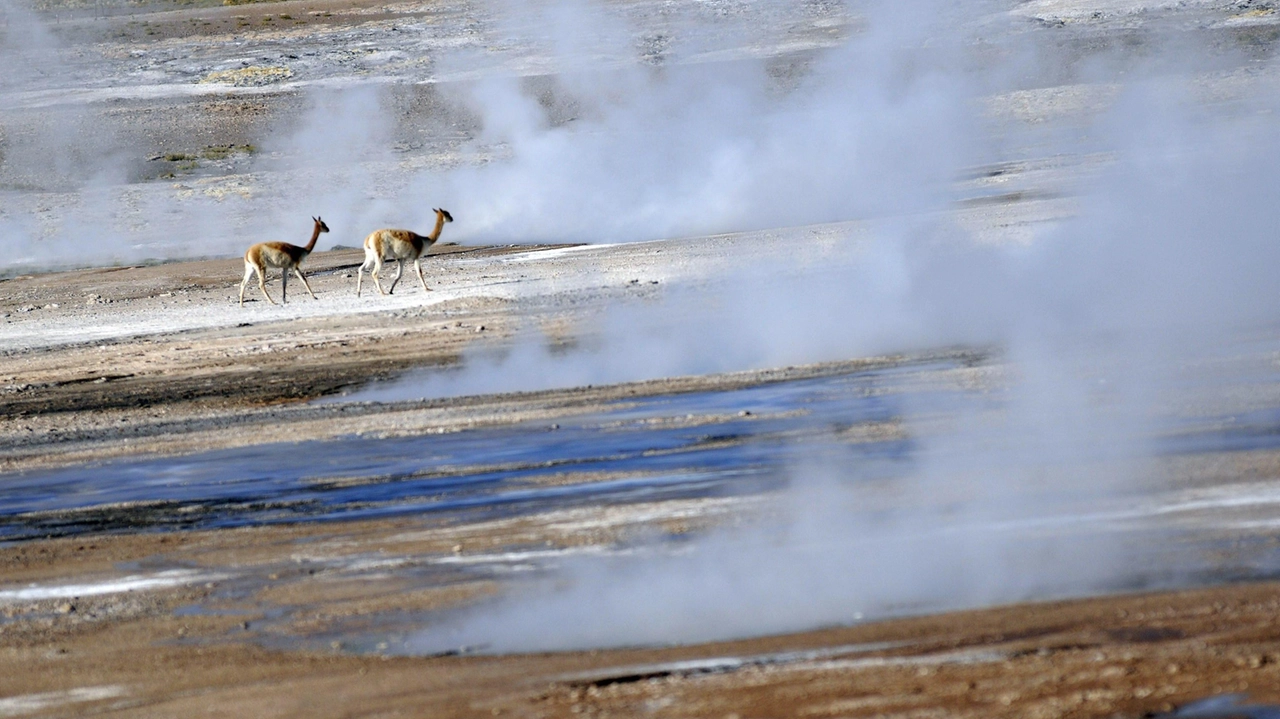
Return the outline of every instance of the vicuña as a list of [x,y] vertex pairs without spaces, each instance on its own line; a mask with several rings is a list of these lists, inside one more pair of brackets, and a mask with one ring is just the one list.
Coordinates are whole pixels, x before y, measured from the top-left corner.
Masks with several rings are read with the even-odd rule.
[[[397,229],[379,229],[369,234],[364,241],[365,260],[357,272],[357,296],[360,296],[363,272],[369,269],[380,294],[386,295],[392,293],[402,274],[405,261],[412,261],[416,272],[422,284],[424,291],[430,291],[425,282],[420,264],[420,258],[428,248],[438,240],[445,223],[454,221],[449,212],[443,209],[433,209],[437,216],[435,227],[429,235],[423,236],[409,230]],[[388,255],[397,261],[397,272],[389,289],[384,292],[380,282],[379,276],[384,260]]]
[[312,298],[317,299],[299,265],[312,251],[321,232],[330,232],[320,217],[313,217],[314,225],[313,233],[308,244],[304,247],[282,242],[270,242],[255,244],[248,249],[244,257],[245,267],[245,275],[240,287],[239,298],[242,307],[246,286],[255,271],[258,276],[258,284],[263,294],[270,303],[276,304],[265,288],[266,271],[268,267],[282,269],[282,302],[287,302],[287,277],[291,269],[303,283]]

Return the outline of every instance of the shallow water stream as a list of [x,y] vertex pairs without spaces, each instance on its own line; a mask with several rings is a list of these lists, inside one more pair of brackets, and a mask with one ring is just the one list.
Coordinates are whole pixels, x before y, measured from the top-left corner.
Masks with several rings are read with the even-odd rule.
[[[930,365],[761,385],[739,390],[649,397],[615,403],[606,410],[569,419],[410,437],[347,437],[331,441],[265,445],[177,457],[122,461],[0,478],[0,535],[9,540],[138,527],[214,528],[274,522],[366,518],[428,512],[512,513],[585,502],[618,502],[760,491],[783,480],[782,468],[834,442],[853,447],[865,461],[860,474],[892,472],[910,457],[910,440],[896,433],[849,442],[839,439],[849,428],[893,421],[901,415],[904,385],[945,367]],[[982,401],[948,387],[913,392],[913,405]]]

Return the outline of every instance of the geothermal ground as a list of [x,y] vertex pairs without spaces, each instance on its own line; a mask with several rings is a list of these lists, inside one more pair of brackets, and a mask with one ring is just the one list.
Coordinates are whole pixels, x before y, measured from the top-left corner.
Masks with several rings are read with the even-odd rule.
[[[1280,332],[1269,300],[1232,274],[1225,293],[1186,291],[1179,274],[1132,302],[1116,287],[1145,287],[1146,268],[1054,297],[1037,328],[1093,301],[1123,303],[1147,330],[1174,315],[1193,327],[1131,352],[1122,322],[1029,345],[974,326],[1025,302],[975,281],[928,282],[967,270],[970,249],[1026,257],[1095,207],[1093,188],[1146,146],[1097,139],[1127,132],[1124,82],[1141,74],[1150,92],[1176,85],[1191,128],[1226,124],[1266,167],[1279,71],[1272,59],[1280,15],[1268,2],[981,2],[939,32],[924,8],[897,25],[934,28],[878,40],[875,9],[825,2],[618,2],[525,8],[480,2],[49,2],[0,8],[0,524],[0,716],[335,716],[1010,717],[1273,716],[1280,701]],[[872,123],[871,144],[906,128],[923,153],[864,153],[874,170],[801,181],[842,148],[824,133],[804,129],[795,167],[774,156],[768,193],[717,207],[688,179],[702,142],[666,143],[750,116],[749,108],[787,108],[766,139],[808,119],[874,107],[877,95],[812,107],[798,100],[841,48],[874,41],[882,57],[946,66],[945,34],[956,33],[964,77],[998,77],[961,101],[974,142],[950,155],[933,142],[954,119],[940,90],[914,114],[942,124]],[[391,295],[355,290],[362,235],[384,224],[429,231],[435,205],[456,217],[422,261],[428,292],[409,267]],[[317,213],[333,228],[303,265],[316,296],[291,281],[287,304],[269,304],[252,282],[239,303],[243,248],[262,240],[304,241]],[[1274,200],[1268,173],[1227,199],[1212,251],[1185,261],[1201,269],[1234,251],[1270,278],[1232,224]],[[668,81],[731,108],[710,122],[617,121],[627,92],[661,107]],[[921,270],[885,248],[906,231],[935,263]],[[867,204],[823,206],[825,191],[859,178]],[[720,153],[712,187],[739,186],[745,170]],[[713,97],[746,75],[762,80],[758,98]],[[635,190],[652,208],[630,217],[616,198]],[[1221,186],[1222,177],[1190,173],[1193,186]],[[1161,233],[1160,257],[1180,251]]]

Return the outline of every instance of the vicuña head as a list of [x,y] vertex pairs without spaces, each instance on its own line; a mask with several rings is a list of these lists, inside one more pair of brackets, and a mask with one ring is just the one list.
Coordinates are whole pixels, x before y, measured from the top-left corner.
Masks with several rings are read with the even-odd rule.
[[[392,293],[402,274],[404,261],[412,261],[416,272],[425,291],[430,291],[425,282],[419,260],[429,247],[437,241],[446,222],[454,222],[451,214],[445,209],[432,209],[436,214],[436,222],[433,230],[429,235],[423,236],[409,230],[397,229],[380,229],[369,234],[364,241],[365,260],[357,272],[357,296],[360,296],[363,272],[369,270],[380,294],[386,295]],[[389,289],[384,292],[381,286],[379,276],[384,260],[388,256],[397,261],[397,273]]]
[[282,302],[287,302],[287,276],[291,269],[302,282],[311,296],[316,299],[307,279],[298,266],[312,251],[320,234],[330,232],[329,228],[320,217],[313,217],[314,226],[312,235],[307,245],[303,247],[283,242],[270,242],[255,244],[248,249],[244,257],[245,265],[245,274],[240,288],[239,299],[243,306],[245,288],[253,273],[257,273],[259,286],[263,294],[270,303],[276,304],[266,291],[265,282],[267,268],[278,268],[282,270]]

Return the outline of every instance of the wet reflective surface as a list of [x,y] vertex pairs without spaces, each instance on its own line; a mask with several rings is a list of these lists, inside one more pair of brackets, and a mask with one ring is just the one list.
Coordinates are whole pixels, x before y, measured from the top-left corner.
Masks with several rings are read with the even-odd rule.
[[1280,719],[1280,706],[1255,704],[1249,703],[1246,696],[1241,693],[1214,697],[1186,704],[1172,713],[1159,715],[1168,718],[1177,717],[1181,718],[1216,719]]
[[[1003,391],[977,390],[940,378],[961,365],[942,361],[719,391],[647,397],[612,403],[601,411],[565,419],[408,437],[347,437],[329,441],[266,445],[168,458],[139,459],[0,477],[0,539],[13,540],[139,528],[218,528],[282,522],[377,518],[411,514],[460,513],[474,519],[588,504],[751,494],[778,488],[788,480],[788,468],[834,456],[847,480],[894,478],[912,471],[918,439],[896,424],[904,418],[973,417],[1001,408],[1007,398]],[[1219,416],[1185,417],[1169,422],[1149,446],[1163,456],[1280,448],[1280,408],[1262,408]],[[1078,462],[1116,459],[1113,446],[1073,447]],[[988,461],[1021,461],[1016,456]]]
[[[616,403],[606,411],[550,423],[534,423],[445,434],[393,438],[348,437],[333,441],[267,445],[179,457],[118,462],[6,477],[0,483],[0,536],[9,540],[138,527],[215,528],[285,521],[370,518],[422,512],[509,513],[598,501],[618,502],[756,492],[784,480],[780,469],[836,441],[856,451],[862,476],[894,472],[910,456],[911,440],[895,434],[840,442],[839,435],[854,426],[888,422],[900,416],[903,385],[944,367],[929,365],[763,385],[731,391],[652,397]],[[913,391],[913,407],[981,401],[946,387]]]

